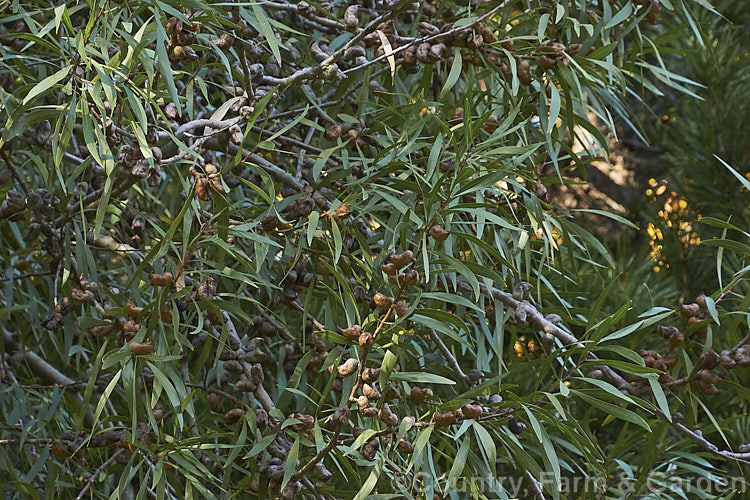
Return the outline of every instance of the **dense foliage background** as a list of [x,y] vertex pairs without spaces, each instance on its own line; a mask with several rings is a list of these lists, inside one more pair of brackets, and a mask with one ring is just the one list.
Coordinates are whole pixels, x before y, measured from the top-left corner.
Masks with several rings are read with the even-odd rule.
[[[750,318],[746,275],[750,268],[749,160],[744,141],[748,112],[748,9],[733,2],[682,0],[423,2],[227,2],[188,0],[7,1],[0,4],[0,195],[0,255],[4,264],[0,282],[0,485],[8,498],[543,498],[745,498],[750,461]],[[615,173],[589,175],[619,153],[635,187],[624,201],[598,204],[574,188],[617,179]]]

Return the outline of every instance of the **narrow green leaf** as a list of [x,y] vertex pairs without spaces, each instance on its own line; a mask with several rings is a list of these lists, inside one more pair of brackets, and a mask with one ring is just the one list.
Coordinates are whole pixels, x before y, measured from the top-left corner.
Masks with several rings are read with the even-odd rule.
[[71,67],[66,66],[41,81],[32,88],[24,99],[21,105],[26,105],[35,98],[40,95],[65,78],[71,70]]
[[447,77],[439,95],[439,99],[443,99],[446,93],[450,91],[453,87],[457,83],[462,71],[462,62],[461,49],[455,46],[454,51],[454,58],[448,77]]

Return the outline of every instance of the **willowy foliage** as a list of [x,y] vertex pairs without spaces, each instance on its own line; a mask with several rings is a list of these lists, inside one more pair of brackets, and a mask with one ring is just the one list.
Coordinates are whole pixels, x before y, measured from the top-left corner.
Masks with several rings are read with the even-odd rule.
[[[545,193],[566,169],[580,169],[606,152],[607,134],[589,122],[593,115],[612,132],[618,119],[638,129],[628,100],[665,86],[691,96],[698,86],[663,63],[678,37],[702,35],[694,12],[712,8],[706,0],[415,2],[402,0],[355,3],[302,1],[100,0],[50,2],[11,0],[0,4],[0,195],[0,253],[5,264],[0,291],[3,362],[0,366],[0,478],[5,496],[83,498],[628,498],[692,493],[697,480],[725,499],[746,486],[733,480],[748,472],[748,370],[746,267],[718,268],[726,279],[714,293],[691,304],[662,303],[619,275],[609,250]],[[746,265],[745,229],[715,218],[727,232],[717,245]],[[619,216],[601,212],[602,224],[633,224]],[[629,287],[640,299],[611,301]]]

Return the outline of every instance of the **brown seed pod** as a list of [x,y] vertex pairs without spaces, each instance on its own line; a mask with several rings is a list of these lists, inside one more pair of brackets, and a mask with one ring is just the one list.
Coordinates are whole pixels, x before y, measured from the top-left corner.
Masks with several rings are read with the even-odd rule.
[[481,405],[473,404],[467,404],[462,408],[462,412],[465,417],[471,419],[475,419],[481,416],[483,412]]
[[173,280],[173,276],[171,272],[165,272],[163,273],[150,273],[149,277],[152,285],[157,286],[170,286]]
[[441,225],[435,224],[431,226],[429,233],[431,237],[437,241],[445,241],[449,235],[449,231],[445,230]]
[[403,436],[400,440],[397,446],[397,448],[401,453],[408,454],[412,453],[415,449],[406,436]]
[[370,400],[376,400],[381,399],[382,395],[376,388],[369,384],[364,384],[362,388],[363,394]]
[[484,43],[491,44],[489,43],[494,43],[498,41],[497,37],[490,27],[486,26],[481,30],[481,33]]
[[367,460],[374,460],[376,456],[378,449],[373,445],[372,445],[368,442],[362,449],[362,453],[363,457]]
[[229,49],[233,44],[235,40],[234,36],[228,33],[224,33],[220,38],[211,40],[211,43],[215,44],[219,48],[223,50]]
[[437,411],[432,415],[431,422],[439,426],[449,426],[453,424],[456,416],[455,412],[451,411],[443,412]]
[[348,423],[350,416],[350,412],[349,408],[345,406],[336,410],[335,412],[328,416],[324,423],[325,428],[331,431],[335,431],[339,430]]
[[325,136],[326,140],[333,142],[341,136],[342,130],[341,126],[337,124],[333,124],[326,129]]
[[369,348],[373,345],[374,339],[373,335],[369,332],[362,332],[358,338],[358,342],[361,348],[365,349]]
[[409,311],[409,307],[405,300],[400,300],[395,304],[394,309],[399,317],[405,316],[407,315]]
[[698,304],[701,309],[704,310],[706,309],[706,295],[702,292],[695,298],[695,303]]
[[199,199],[207,202],[210,198],[210,182],[208,178],[204,177],[198,177],[196,180],[195,192]]
[[710,384],[718,384],[724,379],[726,375],[720,372],[704,369],[700,369],[697,375],[700,379]]
[[181,47],[182,51],[182,56],[179,58],[184,62],[191,62],[197,60],[199,57],[193,48],[187,45],[184,46],[179,46],[175,47],[175,55],[177,55],[177,47]]
[[174,37],[175,41],[178,45],[185,46],[192,44],[195,40],[195,34],[186,31],[182,31]]
[[127,303],[125,303],[125,311],[130,319],[138,319],[138,315],[143,311],[143,307],[136,307],[132,299],[128,299]]
[[404,282],[407,275],[403,272],[401,272],[394,276],[388,276],[390,277],[388,279],[390,283],[396,284],[400,284]]
[[719,392],[719,390],[717,386],[708,382],[704,380],[699,380],[699,386],[701,390],[707,394],[715,394]]
[[355,30],[359,23],[358,14],[359,16],[359,4],[353,4],[348,7],[345,11],[343,18],[346,26],[348,30]]
[[430,58],[435,61],[442,59],[445,55],[449,53],[448,46],[444,43],[437,43],[439,44],[432,45],[430,49]]
[[522,83],[527,84],[527,85],[531,83],[532,79],[530,68],[530,64],[527,60],[523,60],[518,63],[517,71],[519,79]]
[[358,340],[360,336],[361,332],[361,327],[358,325],[354,325],[344,329],[340,329],[340,333],[345,337],[350,340]]
[[299,423],[296,423],[290,426],[290,429],[296,432],[302,432],[310,429],[314,426],[315,418],[311,415],[298,413],[294,413],[287,416],[290,418],[296,419],[300,421]]
[[92,327],[89,329],[91,334],[95,337],[103,337],[108,335],[113,332],[113,327],[112,323],[107,325],[104,325]]
[[677,347],[683,343],[684,341],[684,335],[683,333],[678,331],[668,339],[672,347]]
[[556,64],[556,60],[553,58],[546,56],[540,56],[537,60],[540,66],[545,69],[550,69],[554,68]]
[[223,413],[224,411],[222,404],[222,397],[216,393],[210,392],[206,397],[208,407],[212,412],[219,413]]
[[431,46],[429,43],[422,43],[417,47],[416,52],[416,59],[420,62],[424,64],[431,64],[432,62],[430,50]]
[[356,372],[359,367],[359,361],[354,358],[349,358],[343,363],[337,367],[337,371],[340,376],[345,377],[350,375]]
[[71,456],[71,454],[67,447],[62,440],[57,439],[52,442],[51,451],[54,456],[58,458],[63,459],[67,458]]
[[122,324],[122,329],[124,333],[129,334],[131,337],[137,333],[140,329],[141,325],[133,320],[129,320]]
[[154,349],[154,344],[153,340],[149,340],[145,342],[131,342],[129,347],[132,353],[136,355],[147,355],[152,353]]
[[28,260],[22,259],[18,259],[13,263],[13,267],[18,270],[22,272],[28,270],[30,266],[30,264]]
[[582,47],[582,44],[570,44],[565,50],[566,53],[572,57],[575,57],[580,51]]
[[403,267],[409,264],[413,257],[413,253],[410,249],[405,251],[398,254],[393,254],[389,256],[389,261],[395,265],[399,268]]
[[369,407],[369,399],[364,395],[357,397],[357,404],[360,411],[360,412],[365,410],[365,409]]
[[398,269],[394,263],[390,262],[390,263],[385,264],[382,266],[382,270],[386,275],[390,276],[394,276],[398,273]]
[[222,195],[227,193],[226,189],[225,189],[220,177],[215,175],[214,177],[209,178],[210,188],[214,191]]
[[244,410],[240,408],[235,408],[228,411],[224,414],[224,425],[232,425],[238,422],[244,415]]
[[240,361],[231,359],[224,362],[224,368],[227,372],[238,374],[243,373],[244,369]]
[[388,403],[384,403],[378,412],[378,417],[387,425],[391,426],[395,426],[398,424],[399,420],[398,416],[390,409]]
[[162,322],[167,323],[171,323],[173,319],[172,310],[170,304],[165,302],[162,308],[160,316]]
[[182,21],[173,16],[168,19],[166,26],[166,30],[167,34],[171,36],[176,35],[182,31],[184,26]]
[[393,303],[393,297],[386,296],[380,292],[376,292],[373,298],[376,306],[382,309],[386,309],[390,308]]
[[411,286],[419,284],[419,272],[415,269],[408,269],[405,273],[403,280],[406,285],[411,285]]
[[362,373],[362,379],[368,383],[372,383],[378,380],[380,375],[380,368],[365,368]]
[[346,217],[351,213],[351,209],[347,203],[343,203],[335,210],[334,214],[339,218],[343,218]]
[[699,360],[702,367],[710,370],[714,368],[718,365],[719,357],[714,350],[710,348],[702,354]]
[[661,5],[659,0],[651,0],[651,6],[646,18],[650,24],[655,24],[658,22],[659,15],[661,10]]
[[685,319],[698,316],[700,315],[700,306],[696,303],[689,304],[682,304],[680,307],[679,313],[682,318]]
[[416,47],[411,46],[405,50],[403,56],[405,64],[410,65],[415,65],[417,62],[416,51]]

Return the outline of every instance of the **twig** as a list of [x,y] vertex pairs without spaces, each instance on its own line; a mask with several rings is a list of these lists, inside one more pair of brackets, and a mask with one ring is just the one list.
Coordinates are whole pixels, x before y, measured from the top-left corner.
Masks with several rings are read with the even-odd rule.
[[139,263],[143,260],[143,256],[140,251],[130,245],[123,243],[121,243],[109,236],[103,235],[96,238],[92,232],[88,232],[86,235],[86,243],[107,250],[112,251],[122,256],[129,256],[133,258],[133,260]]
[[451,365],[456,375],[462,383],[465,388],[469,387],[468,377],[462,370],[458,362],[434,329],[429,329],[430,335],[433,341],[439,348],[443,356]]
[[336,430],[330,440],[323,449],[322,449],[313,457],[300,469],[291,477],[294,481],[298,480],[304,476],[334,448],[338,443],[338,437],[341,430]]
[[533,489],[534,497],[538,500],[544,500],[544,496],[541,483],[532,475],[530,471],[526,470],[526,476],[530,484],[532,491]]
[[390,52],[373,59],[366,63],[344,71],[346,75],[353,73],[359,72],[372,65],[384,60],[388,57],[395,55],[405,50],[409,47],[418,45],[424,43],[428,43],[441,38],[450,36],[463,31],[473,28],[476,24],[480,23],[511,3],[512,0],[504,0],[504,1],[486,13],[470,23],[450,30],[446,32],[439,33],[429,36],[415,39],[408,43],[395,48]]
[[0,150],[0,153],[5,161],[8,168],[16,179],[19,184],[26,195],[27,196],[32,192],[21,175],[19,173],[14,164],[10,158],[4,150]]
[[34,272],[23,274],[16,276],[4,277],[0,277],[0,282],[9,281],[13,279],[22,279],[30,277],[34,277],[45,276],[49,275],[54,274],[54,271],[40,271],[38,272]]
[[80,492],[76,498],[76,500],[81,500],[87,492],[98,479],[99,474],[113,461],[122,453],[126,450],[122,449],[123,448],[117,450],[98,468],[93,472]]
[[[76,382],[59,371],[44,359],[32,351],[25,350],[24,346],[16,340],[14,335],[1,326],[0,327],[4,338],[6,350],[14,351],[23,355],[24,359],[35,374],[41,378],[55,384],[64,385],[76,384]],[[92,427],[94,423],[93,413],[88,408],[84,416],[84,422],[88,427]],[[80,394],[74,395],[80,404],[84,403]]]

